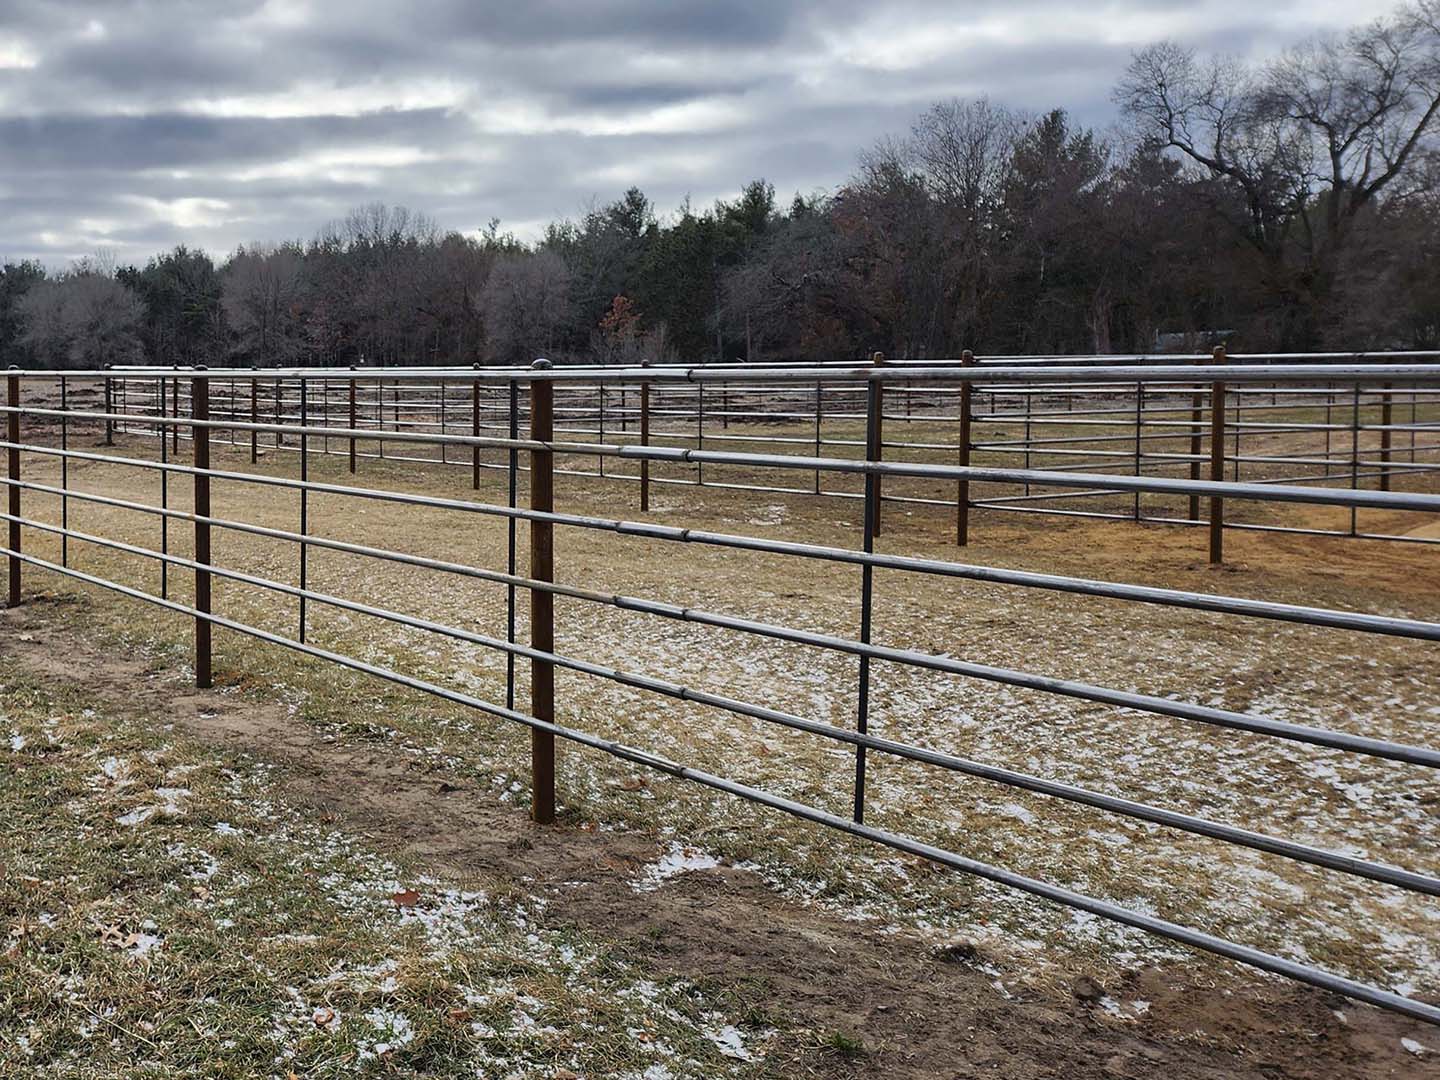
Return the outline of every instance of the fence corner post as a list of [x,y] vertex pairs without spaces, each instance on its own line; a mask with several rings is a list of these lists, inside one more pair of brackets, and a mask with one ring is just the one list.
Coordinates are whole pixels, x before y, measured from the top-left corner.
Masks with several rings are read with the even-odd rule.
[[[973,398],[973,383],[967,379],[960,385],[960,408],[958,444],[958,464],[963,468],[969,468],[971,461]],[[956,540],[957,546],[968,546],[970,506],[970,481],[963,477],[957,483],[957,527]],[[961,365],[966,368],[975,366],[973,351],[967,349],[962,352]]]
[[[195,667],[197,688],[206,689],[212,687],[212,627],[208,617],[211,611],[211,575],[205,567],[211,562],[211,537],[209,520],[211,510],[209,469],[210,465],[209,380],[202,375],[192,378],[192,419],[195,423],[192,432],[194,476],[193,510],[194,516],[194,556],[196,564],[194,598],[196,612],[195,633]],[[207,369],[202,366],[195,369],[202,373]]]
[[[553,512],[553,451],[547,447],[553,437],[553,382],[538,374],[550,369],[550,361],[539,359],[531,367],[537,374],[530,381],[530,437],[533,442],[547,444],[545,449],[531,450],[530,509],[546,516]],[[539,824],[552,824],[555,817],[555,738],[553,732],[532,728],[532,819]],[[537,582],[553,582],[553,521],[537,516],[530,521],[530,577]],[[549,724],[554,722],[554,662],[531,657],[531,715]],[[548,654],[554,650],[553,593],[531,586],[531,648]]]
[[[1226,389],[1223,381],[1214,380],[1211,389],[1211,420],[1210,481],[1218,483],[1224,480],[1225,455],[1225,413]],[[1211,565],[1223,564],[1223,537],[1224,521],[1223,498],[1213,494],[1210,498],[1209,540],[1209,560]],[[1213,360],[1216,365],[1224,365],[1226,361],[1225,347],[1221,344],[1213,349]]]
[[21,509],[19,430],[20,382],[17,366],[10,365],[7,377],[7,404],[10,410],[7,414],[6,437],[10,445],[7,449],[8,496],[7,501],[9,518],[8,545],[11,553],[8,559],[8,606],[14,608],[21,604],[21,560],[22,541],[20,517]]
[[[649,447],[650,443],[650,384],[648,379],[642,379],[640,387],[640,441],[642,448]],[[642,512],[648,512],[650,507],[650,462],[648,457],[642,457],[640,464],[640,508]],[[651,365],[649,359],[641,362],[642,368],[647,368]]]

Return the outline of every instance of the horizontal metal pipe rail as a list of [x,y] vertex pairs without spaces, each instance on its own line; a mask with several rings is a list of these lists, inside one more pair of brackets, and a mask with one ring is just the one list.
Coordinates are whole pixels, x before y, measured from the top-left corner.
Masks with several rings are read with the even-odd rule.
[[[439,430],[367,430],[308,423],[327,395],[315,396],[301,394],[299,424],[238,421],[239,409],[187,417],[155,415],[25,406],[14,401],[2,409],[10,417],[108,426],[120,417],[164,431],[194,433],[197,452],[225,429],[299,440],[350,439],[524,453],[546,464],[561,454],[685,465],[715,464],[811,471],[820,474],[1004,483],[1227,498],[1427,512],[1440,511],[1440,495],[1099,474],[734,452],[626,444],[448,434],[445,404],[438,404]],[[332,607],[686,701],[893,756],[1127,816],[1429,895],[1440,895],[1440,880],[1432,875],[1299,843],[933,750],[844,728],[669,681],[486,635],[306,587],[303,571],[299,586],[215,564],[206,554],[190,558],[8,512],[7,523],[77,542],[296,598]],[[232,529],[296,545],[377,558],[528,590],[737,633],[1158,715],[1439,769],[1440,750],[1282,721],[809,630],[331,539],[295,532],[20,479],[17,470],[4,480],[8,488],[158,516],[163,522],[188,521],[199,530]],[[394,491],[379,490],[57,447],[18,438],[13,429],[2,445],[14,455],[35,455],[191,477],[198,483],[236,482],[502,517],[515,521],[575,527],[916,573],[1429,641],[1440,640],[1440,623],[1147,587],[750,537]],[[722,790],[904,851],[1211,952],[1439,1024],[1439,1008],[984,863],[870,826],[851,821],[552,721],[309,644],[293,639],[33,555],[14,544],[2,553],[13,561],[49,570],[225,628],[357,670]],[[516,379],[506,383],[564,383],[564,379]],[[646,369],[640,379],[650,383],[657,369]],[[447,376],[469,383],[470,371]]]
[[[991,765],[889,739],[864,734],[664,680],[526,646],[388,609],[210,564],[80,531],[21,519],[22,523],[47,532],[191,570],[203,569],[217,577],[311,601],[499,651],[552,662],[578,672],[817,735],[1077,803],[1382,882],[1422,894],[1440,896],[1440,878],[1247,830]],[[375,549],[368,554],[387,559],[398,553]],[[230,523],[210,517],[210,523],[229,528]],[[194,521],[195,515],[181,513],[176,515]],[[9,515],[0,513],[0,520],[10,520]]]
[[1078,910],[1256,968],[1440,1026],[1440,1009],[1425,1003],[1278,956],[964,856],[892,832],[856,822],[803,803],[676,763],[668,758],[531,716],[438,684],[209,613],[31,556],[0,548],[0,552],[32,565],[189,616],[203,617],[215,625],[275,645],[538,730],[684,780],[695,782],[819,824]]

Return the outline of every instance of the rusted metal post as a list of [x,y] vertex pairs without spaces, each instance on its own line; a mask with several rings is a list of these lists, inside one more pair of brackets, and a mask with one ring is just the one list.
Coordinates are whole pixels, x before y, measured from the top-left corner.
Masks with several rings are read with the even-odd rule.
[[[173,419],[178,421],[180,417],[180,380],[177,375],[171,382],[172,400],[171,414]],[[175,423],[171,429],[171,450],[178,453],[179,445],[179,424]],[[162,382],[162,395],[161,407],[162,418],[164,413],[163,402],[163,379]],[[162,441],[165,433],[162,425],[161,434]]]
[[[648,380],[642,380],[640,388],[640,441],[642,447],[648,447],[650,443],[650,384]],[[648,458],[642,458],[640,464],[640,508],[642,512],[648,512],[650,505],[650,463]],[[649,367],[649,361],[643,361],[641,367]]]
[[[211,610],[211,576],[208,570],[200,569],[211,562],[211,534],[208,519],[211,513],[210,484],[210,428],[196,424],[193,428],[193,462],[195,470],[193,503],[195,516],[194,555],[197,566],[195,577],[195,667],[197,688],[206,689],[212,686],[212,627],[208,617]],[[202,423],[209,420],[209,389],[207,377],[192,378],[192,418]]]
[[[163,557],[159,562],[161,598],[166,600],[169,596],[169,560]],[[169,514],[162,513],[159,520],[161,540],[161,555],[169,555]],[[169,508],[168,486],[169,470],[162,468],[159,473],[160,487],[160,506],[163,511]],[[169,460],[168,443],[163,423],[157,425],[161,465],[167,464]],[[158,405],[163,420],[166,381],[162,376],[158,385]]]
[[[519,389],[517,381],[511,380],[508,387],[509,405],[508,435],[511,442],[508,452],[508,505],[511,510],[516,509],[518,494],[519,452],[515,444],[519,437]],[[507,571],[512,578],[516,575],[517,557],[517,519],[512,514],[507,520]],[[507,643],[514,645],[516,638],[516,588],[513,582],[507,586]],[[513,709],[515,697],[515,652],[507,652],[506,665],[506,707]]]
[[1380,489],[1384,491],[1390,490],[1391,481],[1392,434],[1390,427],[1392,423],[1393,409],[1391,392],[1392,384],[1386,382],[1382,388],[1381,411],[1380,453],[1381,460]]
[[[876,379],[867,382],[867,407],[866,460],[877,462],[883,458],[883,386]],[[867,483],[866,510],[869,528],[875,538],[881,535],[881,518],[882,491],[878,474],[866,474],[867,478],[874,475],[874,499],[869,498],[869,487]],[[873,366],[880,367],[885,363],[884,354],[876,351],[872,357]]]
[[[308,489],[304,486],[309,480],[308,393],[309,387],[305,375],[299,377],[300,400],[299,405],[299,416],[301,429],[300,444],[300,478],[302,486],[299,491],[299,532],[302,537],[308,535],[309,514],[308,509]],[[304,593],[308,586],[308,545],[302,539],[299,543],[299,584],[300,590],[298,619],[299,641],[305,643],[307,635],[307,598]]]
[[[1352,400],[1351,449],[1350,465],[1351,473],[1351,490],[1359,490],[1361,389],[1358,381],[1354,384]],[[1350,510],[1350,524],[1349,533],[1353,538],[1358,532],[1358,509],[1352,506]]]
[[[814,436],[814,455],[817,459],[822,455],[823,383],[817,381],[816,388]],[[821,494],[822,489],[821,470],[817,465],[814,477],[814,491],[817,495]]]
[[[962,467],[968,467],[971,462],[973,404],[973,382],[967,381],[961,383],[958,449],[958,464]],[[968,546],[970,505],[970,480],[962,478],[957,483],[957,546]],[[961,367],[974,367],[974,353],[969,349],[962,351]]]
[[[1142,457],[1143,451],[1142,440],[1144,395],[1143,382],[1137,381],[1136,390],[1134,456],[1134,476],[1140,477],[1142,472]],[[1133,506],[1133,519],[1138,523],[1141,519],[1141,498],[1139,490],[1134,493]]]
[[[1191,480],[1198,481],[1201,477],[1201,459],[1203,447],[1203,424],[1204,396],[1197,385],[1191,404],[1190,445],[1189,449],[1190,459],[1189,475]],[[1188,518],[1193,522],[1200,522],[1200,496],[1192,493],[1189,497]],[[1197,359],[1196,364],[1204,362]]]
[[[348,427],[352,433],[348,441],[348,468],[350,473],[355,474],[357,467],[357,441],[353,433],[357,426],[357,398],[356,394],[357,386],[356,381],[353,377],[348,380]],[[350,370],[354,370],[353,364]]]
[[[532,817],[539,824],[553,824],[555,813],[555,749],[553,733],[532,729]],[[548,378],[532,378],[530,385],[530,439],[547,445],[553,439],[553,385]],[[532,510],[547,514],[553,512],[553,452],[548,449],[531,450],[530,500]],[[553,522],[533,518],[530,524],[530,578],[542,582],[553,582]],[[531,658],[531,715],[543,721],[554,721],[554,662]],[[553,593],[532,587],[531,592],[531,647],[536,650],[554,652]],[[533,366],[537,373],[550,369],[549,361],[537,360]]]
[[[1211,419],[1210,480],[1218,483],[1224,480],[1225,452],[1225,411],[1226,391],[1224,382],[1217,380],[1211,384]],[[1213,566],[1223,563],[1223,497],[1210,496],[1209,544],[1209,561]],[[1213,352],[1213,360],[1218,365],[1225,364],[1225,351],[1223,346],[1216,346]]]
[[[866,553],[873,553],[878,519],[879,477],[877,473],[867,471],[864,482],[865,499],[863,533],[863,548]],[[867,382],[867,431],[866,460],[878,460],[880,426],[879,421],[883,399],[882,388],[877,380]],[[868,563],[862,565],[860,637],[862,643],[869,644],[871,635],[873,596],[873,566]],[[857,691],[857,732],[867,734],[870,678],[870,656],[862,654],[860,658]],[[866,773],[866,748],[860,744],[856,747],[853,817],[857,823],[863,823]]]
[[[113,415],[114,411],[114,394],[111,376],[107,374],[104,378],[103,386],[104,390],[105,434],[104,445],[109,446],[113,445],[114,429]],[[110,365],[106,364],[104,369],[109,370]]]
[[7,501],[9,515],[8,544],[11,553],[8,559],[8,606],[14,608],[21,604],[21,557],[22,546],[21,525],[20,451],[18,446],[20,439],[20,381],[17,368],[11,365],[7,379],[7,403],[10,408],[6,421],[7,441],[11,444],[7,449],[8,496]]
[[448,410],[447,393],[447,383],[443,378],[439,384],[440,433],[442,436],[442,441],[440,445],[441,455],[441,465],[448,464],[447,444],[443,441],[443,437],[447,434],[447,414]]
[[[478,379],[472,382],[471,407],[471,436],[478,439],[480,432],[480,384]],[[480,458],[480,447],[476,444],[471,447],[472,490],[479,490],[481,465]],[[473,365],[478,370],[479,364]]]
[[[258,406],[258,371],[252,368],[252,377],[250,381],[250,421],[252,425],[257,424],[259,415]],[[250,433],[250,464],[255,464],[258,460],[258,445],[259,433],[253,426]]]
[[[697,450],[703,451],[704,447],[703,438],[704,410],[704,382],[697,383]],[[700,486],[704,485],[703,474],[703,462],[697,462],[697,481]]]
[[[68,493],[69,473],[68,440],[68,379],[62,375],[59,379],[61,416],[60,421],[62,455],[60,459],[61,481],[61,490]],[[69,518],[68,511],[69,501],[68,494],[61,494],[61,544],[62,566],[69,567]]]

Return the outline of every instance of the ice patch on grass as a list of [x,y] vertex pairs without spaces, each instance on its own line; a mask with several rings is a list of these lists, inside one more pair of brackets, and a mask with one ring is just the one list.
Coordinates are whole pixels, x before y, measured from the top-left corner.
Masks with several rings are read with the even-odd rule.
[[636,892],[648,892],[657,889],[668,880],[686,873],[715,869],[721,865],[719,860],[698,848],[673,842],[668,851],[655,862],[646,866],[640,878],[630,884]]
[[744,1034],[732,1024],[714,1024],[715,1017],[710,1025],[702,1029],[702,1033],[713,1043],[722,1055],[746,1062],[755,1061],[755,1055],[746,1047]]
[[377,1007],[364,1015],[364,1019],[374,1027],[380,1035],[380,1039],[369,1046],[360,1046],[357,1057],[362,1061],[382,1056],[396,1049],[406,1046],[414,1040],[414,1029],[408,1017],[401,1013],[386,1009],[382,1007]]

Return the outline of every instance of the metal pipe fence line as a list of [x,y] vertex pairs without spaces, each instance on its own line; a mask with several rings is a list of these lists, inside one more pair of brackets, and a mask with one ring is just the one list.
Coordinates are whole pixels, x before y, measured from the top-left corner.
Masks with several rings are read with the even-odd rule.
[[[870,670],[879,664],[1011,687],[1112,709],[1127,723],[1146,716],[1252,735],[1425,769],[1440,769],[1440,748],[1274,719],[1269,716],[874,641],[874,570],[1003,585],[1424,642],[1440,642],[1440,622],[1096,580],[878,552],[883,488],[919,481],[958,491],[959,527],[968,525],[969,484],[1196,500],[1209,505],[1212,552],[1226,506],[1309,504],[1356,516],[1362,510],[1440,514],[1440,494],[1363,484],[1357,431],[1395,429],[1353,411],[1349,485],[1329,486],[1231,474],[1234,462],[1215,451],[1239,436],[1224,426],[1231,388],[1282,398],[1300,390],[1333,409],[1370,392],[1427,404],[1440,394],[1440,367],[1387,362],[1368,368],[1340,362],[1323,369],[1341,389],[1314,386],[1318,366],[1197,365],[1211,380],[1179,379],[1175,370],[1101,365],[1086,369],[1086,383],[1136,388],[1132,399],[1106,409],[1183,415],[1202,394],[1213,400],[1206,416],[1177,428],[1186,444],[1207,426],[1210,454],[1180,456],[1176,477],[1133,466],[1118,473],[1055,468],[1033,445],[1029,464],[974,464],[969,439],[946,461],[899,459],[906,440],[884,441],[905,413],[894,367],[885,363],[779,385],[779,399],[821,401],[833,381],[837,409],[856,412],[865,439],[859,456],[824,456],[831,444],[806,432],[802,453],[733,451],[719,437],[771,398],[773,370],[690,382],[690,369],[630,368],[631,378],[544,366],[489,372],[292,371],[9,372],[5,397],[8,602],[21,603],[24,566],[146,602],[193,621],[196,683],[213,681],[213,629],[243,635],[522,725],[531,732],[532,814],[541,823],[554,820],[556,740],[584,746],[1213,954],[1440,1025],[1434,1005],[1266,952],[865,823],[868,756],[878,754],[1247,848],[1412,893],[1440,897],[1440,875],[1066,783],[871,732]],[[853,808],[848,818],[559,722],[556,668],[844,745],[854,757]],[[746,554],[859,567],[859,626],[853,638],[556,580],[555,555],[569,529],[734,552],[741,577]],[[852,728],[568,654],[556,647],[557,598],[857,659]],[[555,480],[569,458],[597,464],[580,475],[615,477],[617,468],[765,469],[817,476],[815,487],[858,480],[863,512],[858,550],[567,512],[556,506]],[[315,494],[381,505],[503,519],[509,536],[504,570],[312,533],[308,502]],[[308,638],[314,607],[337,610],[494,651],[506,662],[505,704],[318,645]],[[337,595],[310,587],[309,558],[316,549],[387,562],[504,589],[507,630],[503,638],[386,606],[381,597]],[[502,500],[315,480],[309,468],[317,452],[344,456],[352,473],[369,458],[463,466],[478,490],[483,469],[505,471]],[[985,372],[967,357],[948,372],[931,368],[913,406],[968,402],[971,428],[990,423],[1005,394],[1053,393],[1052,371],[1019,367]],[[296,631],[282,635],[213,609],[217,577],[297,601]],[[212,485],[296,493],[294,529],[214,511]],[[261,536],[294,552],[294,575],[250,572],[225,563],[227,535]],[[155,503],[71,486],[70,466],[141,471],[156,478]],[[666,417],[681,390],[704,393],[699,445],[668,446],[644,426]],[[155,525],[156,545],[72,527],[68,509],[78,501]],[[98,548],[160,570],[158,592],[82,568],[78,552]],[[244,468],[281,448],[296,455],[285,475]],[[39,556],[24,541],[42,536],[60,540],[60,560]],[[26,473],[25,462],[59,464],[59,485]],[[516,704],[518,660],[529,663],[529,706]],[[194,576],[193,603],[171,596],[174,574]],[[529,641],[517,639],[519,593],[529,595]],[[517,567],[516,525],[528,527],[526,572]],[[192,532],[191,557],[170,550],[176,528]],[[172,504],[175,484],[191,488],[190,510]],[[519,502],[521,473],[527,474],[528,504]],[[216,449],[230,453],[226,468],[211,459]]]
[[[1437,354],[1307,357],[1314,381],[1279,380],[1297,365],[1230,365],[1222,350],[1182,367],[1144,363],[1080,366],[1053,358],[1026,358],[1029,365],[1010,368],[967,355],[949,368],[898,364],[876,355],[868,366],[834,365],[806,370],[795,367],[562,369],[553,373],[555,433],[574,442],[845,457],[1004,465],[1060,473],[1221,478],[1257,483],[1389,488],[1440,470],[1440,387],[1404,380],[1404,374],[1440,371]],[[346,455],[352,473],[371,460],[467,467],[477,490],[482,472],[508,470],[508,462],[483,457],[479,449],[446,442],[415,443],[410,434],[509,435],[511,422],[506,372],[452,368],[373,371],[211,373],[211,416],[237,423],[223,430],[229,443],[247,439],[252,463],[267,454],[299,452],[299,443],[284,430],[306,412],[328,429],[306,452]],[[1208,528],[1214,562],[1222,559],[1224,530],[1293,532],[1440,544],[1440,537],[1363,530],[1357,514],[1322,525],[1224,514],[1224,503],[1202,507],[1198,497],[1119,496],[1103,481],[1086,488],[1031,480],[973,490],[963,478],[949,491],[932,484],[881,485],[874,522],[878,536],[885,506],[952,509],[958,545],[969,543],[972,510]],[[638,506],[648,512],[654,488],[714,488],[863,502],[864,485],[815,467],[807,479],[751,461],[749,469],[717,467],[698,453],[679,467],[640,457],[632,469],[607,461],[606,455],[571,455],[559,473],[638,485]],[[121,415],[114,429],[154,437],[168,429],[173,450],[189,430],[159,421],[190,414],[189,377],[172,369],[116,369],[106,386]],[[876,375],[884,376],[878,449],[871,445],[868,390]],[[395,434],[392,440],[358,439],[360,432]],[[520,402],[517,422],[528,423],[528,397]],[[519,369],[507,381],[528,384],[529,374]],[[1203,370],[1209,379],[1171,378]]]

